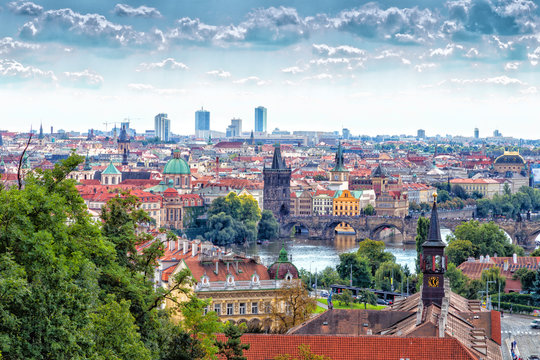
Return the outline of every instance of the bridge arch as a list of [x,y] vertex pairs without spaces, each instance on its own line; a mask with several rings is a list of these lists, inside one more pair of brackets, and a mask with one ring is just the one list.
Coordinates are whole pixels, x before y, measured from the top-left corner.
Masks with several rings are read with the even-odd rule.
[[343,223],[347,225],[353,229],[355,233],[355,235],[358,235],[358,228],[354,222],[347,218],[335,217],[328,221],[325,225],[323,231],[323,236],[328,239],[333,239],[336,234],[337,233],[336,228],[338,225]]
[[294,227],[298,227],[306,229],[309,234],[310,228],[309,223],[298,219],[299,220],[294,219],[296,220],[291,220],[281,225],[281,236],[286,237],[291,235],[292,230]]
[[401,234],[398,238],[402,243],[405,242],[405,231],[404,226],[400,226],[390,222],[384,222],[375,226],[370,229],[370,238],[376,240],[379,236],[382,231],[386,229],[395,229]]

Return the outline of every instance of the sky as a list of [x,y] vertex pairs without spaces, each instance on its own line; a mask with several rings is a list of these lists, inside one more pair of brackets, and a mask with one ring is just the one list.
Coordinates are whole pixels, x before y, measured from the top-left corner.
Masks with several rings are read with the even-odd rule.
[[244,132],[254,128],[254,107],[265,106],[268,110],[268,129],[338,131],[346,127],[354,134],[415,134],[417,129],[425,129],[428,136],[449,134],[472,136],[474,127],[480,128],[480,136],[490,136],[496,128],[504,135],[530,139],[540,139],[540,1],[518,0],[462,0],[442,1],[382,0],[373,2],[345,0],[174,0],[134,1],[86,0],[10,1],[0,0],[0,129],[23,131],[38,127],[84,131],[90,128],[103,129],[127,118],[138,132],[153,128],[153,118],[158,113],[168,113],[174,134],[194,134],[194,112],[202,107],[210,111],[211,130],[224,131],[232,118],[242,118]]

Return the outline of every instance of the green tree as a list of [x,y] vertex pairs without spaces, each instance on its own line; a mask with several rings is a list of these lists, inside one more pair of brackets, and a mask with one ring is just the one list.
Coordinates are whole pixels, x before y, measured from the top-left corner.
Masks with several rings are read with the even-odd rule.
[[456,263],[450,263],[447,265],[447,269],[445,273],[445,277],[449,279],[452,291],[460,295],[465,296],[465,291],[467,284],[469,280],[455,264]]
[[131,359],[135,360],[142,359],[151,359],[150,352],[141,341],[135,321],[129,310],[130,306],[129,301],[123,300],[118,304],[111,296],[106,299],[106,302],[97,308],[96,311],[90,314],[93,325],[92,330],[89,335],[93,342],[93,347],[92,352],[95,358],[102,359]]
[[534,250],[530,255],[531,256],[536,257],[540,256],[540,248],[538,248]]
[[368,204],[363,210],[364,214],[368,216],[371,216],[375,214],[375,209],[372,204]]
[[401,289],[401,284],[403,280],[403,274],[400,265],[391,261],[387,261],[389,262],[382,263],[375,273],[375,280],[376,288],[381,289],[387,291],[392,291]]
[[452,185],[452,193],[456,196],[464,200],[468,199],[469,197],[465,190],[462,186],[458,185],[454,185],[453,187]]
[[474,257],[475,253],[475,247],[470,240],[463,240],[453,239],[448,245],[445,250],[445,253],[448,257],[448,262],[453,263],[459,266],[459,265],[465,261],[470,257]]
[[473,244],[475,249],[474,256],[487,255],[494,256],[495,252],[499,256],[511,256],[515,253],[521,256],[525,253],[522,248],[516,245],[511,244],[503,231],[496,224],[492,222],[481,224],[477,221],[471,219],[469,222],[465,222],[455,228],[454,235],[450,240],[451,243],[454,239],[465,240],[469,240]]
[[540,306],[540,267],[536,270],[535,279],[532,285],[531,292],[531,296],[534,303],[532,305],[536,306]]
[[415,238],[416,248],[417,253],[416,266],[416,272],[419,273],[420,271],[420,256],[423,252],[422,246],[425,241],[427,241],[428,234],[430,222],[428,218],[423,217],[419,217],[417,224],[417,234]]
[[488,288],[490,293],[498,293],[499,285],[502,292],[503,291],[506,283],[506,278],[501,275],[501,271],[499,267],[492,267],[482,271],[481,278],[484,290],[487,281],[494,281],[494,283],[489,283]]
[[359,247],[357,251],[357,256],[365,258],[369,263],[371,268],[372,275],[375,275],[376,271],[382,263],[390,261],[391,262],[395,262],[395,256],[389,252],[385,251],[385,245],[383,241],[379,241],[366,239],[359,243]]
[[[222,326],[217,315],[214,311],[209,311],[204,315],[204,309],[209,307],[210,299],[202,300],[191,294],[188,301],[181,303],[180,309],[183,319],[181,326],[184,331],[197,341],[192,343],[193,348],[187,350],[192,359],[213,359],[219,350],[216,344],[216,338],[215,334],[222,330]],[[200,354],[205,354],[201,358]]]
[[229,322],[228,321],[224,328],[224,334],[227,339],[228,340],[224,342],[219,340],[216,341],[216,345],[218,349],[218,354],[224,357],[228,360],[248,360],[243,354],[243,350],[249,350],[251,344],[243,344],[241,341],[241,337],[245,331],[245,325],[241,326],[236,326]]
[[343,305],[347,307],[352,303],[354,302],[354,299],[351,291],[347,289],[344,289],[341,293],[334,295],[333,299],[336,303],[339,302]]
[[336,270],[335,268],[329,266],[322,270],[318,276],[318,283],[321,287],[329,289],[332,284],[340,284],[344,285],[349,283],[345,279],[341,279],[339,274]]
[[365,289],[364,289],[359,292],[357,299],[358,302],[364,304],[364,308],[367,309],[367,304],[374,305],[378,304],[377,303],[377,297],[372,291]]
[[522,287],[522,290],[526,291],[530,291],[532,290],[534,281],[536,276],[536,272],[525,268],[519,268],[513,275],[514,279],[519,279],[521,283]]
[[369,287],[372,282],[371,268],[368,260],[362,257],[358,257],[357,254],[351,253],[344,253],[339,256],[341,262],[337,265],[336,269],[341,279],[350,279],[351,272],[352,270],[352,285],[359,287]]
[[276,238],[279,234],[279,225],[273,214],[270,210],[264,210],[262,213],[261,219],[258,224],[258,238],[267,240]]

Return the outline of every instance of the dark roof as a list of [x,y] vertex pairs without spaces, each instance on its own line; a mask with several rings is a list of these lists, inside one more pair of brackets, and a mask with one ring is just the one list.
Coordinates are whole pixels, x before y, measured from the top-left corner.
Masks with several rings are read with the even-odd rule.
[[436,199],[433,204],[430,221],[430,225],[428,235],[427,241],[422,245],[424,247],[429,246],[434,247],[432,246],[445,247],[446,245],[442,240],[441,236],[437,210]]
[[495,159],[494,163],[497,164],[525,164],[524,160],[520,155],[516,154],[508,155],[510,154],[503,154]]
[[372,177],[383,178],[388,176],[387,171],[381,167],[380,163],[374,171],[373,171],[371,175]]
[[285,162],[282,158],[279,144],[278,143],[275,147],[273,157],[272,165],[271,169],[276,170],[283,170],[287,169]]

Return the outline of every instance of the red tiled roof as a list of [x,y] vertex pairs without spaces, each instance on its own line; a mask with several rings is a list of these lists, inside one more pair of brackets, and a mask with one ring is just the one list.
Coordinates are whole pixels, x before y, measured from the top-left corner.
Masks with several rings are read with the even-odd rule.
[[491,339],[497,343],[499,346],[502,342],[501,337],[501,321],[500,312],[498,311],[492,310],[491,313]]
[[[218,275],[214,272],[216,267],[215,262],[209,263],[208,264],[200,262],[197,256],[191,257],[185,259],[186,266],[188,267],[196,281],[199,281],[205,272],[211,282],[216,281],[225,281],[227,274],[227,266],[223,261],[219,261],[218,268]],[[251,280],[251,277],[256,271],[259,276],[260,280],[270,280],[270,278],[266,267],[261,264],[257,264],[254,260],[246,258],[238,261],[238,271],[236,271],[236,266],[233,262],[229,264],[229,271],[234,277],[236,281],[242,281]]]
[[[423,338],[380,336],[340,336],[318,335],[279,335],[257,334],[244,334],[241,339],[243,343],[250,343],[250,349],[243,352],[248,360],[264,360],[273,359],[279,355],[287,354],[298,357],[298,347],[303,344],[309,345],[312,352],[318,355],[324,355],[334,360],[397,360],[401,359],[422,360],[473,360],[477,358],[456,339],[451,337],[441,338],[421,337]],[[223,340],[224,336],[219,334],[218,339]]]

